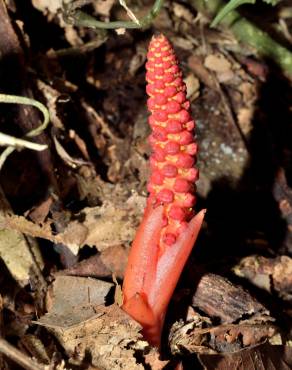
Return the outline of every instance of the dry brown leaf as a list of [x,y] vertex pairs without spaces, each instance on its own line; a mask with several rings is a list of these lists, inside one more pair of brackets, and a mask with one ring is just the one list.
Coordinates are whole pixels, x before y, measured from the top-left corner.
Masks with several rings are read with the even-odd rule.
[[268,258],[254,255],[254,256],[245,257],[234,269],[235,274],[246,279],[256,286],[271,293],[276,291],[283,299],[292,300],[292,258],[285,256],[281,256],[274,258]]
[[93,2],[93,5],[96,12],[97,13],[101,15],[106,16],[108,17],[110,14],[110,12],[115,2],[115,0],[97,0]]
[[56,14],[58,10],[62,8],[62,4],[63,0],[32,0],[32,3],[35,8],[42,12],[46,15],[49,12],[53,14]]
[[219,73],[230,71],[231,67],[231,63],[221,54],[209,54],[205,59],[204,63],[205,67],[212,71],[217,72],[221,72]]
[[183,5],[176,2],[174,2],[173,5],[173,11],[176,17],[180,18],[188,22],[188,23],[192,23],[194,19],[194,15],[192,13],[188,8]]
[[129,243],[133,239],[142,214],[146,198],[145,198],[134,193],[125,203],[113,204],[109,201],[105,201],[101,207],[85,208],[78,216],[81,221],[75,220],[70,222],[63,232],[55,235],[52,231],[51,226],[51,222],[49,221],[42,225],[38,225],[25,219],[24,217],[11,215],[0,220],[0,226],[12,230],[16,230],[28,235],[42,238],[50,240],[56,243],[62,243],[71,249],[72,253],[76,254],[79,248],[85,245],[96,246],[98,250],[102,250],[114,245]]
[[[224,352],[230,353],[259,343],[268,338],[272,338],[276,333],[276,328],[271,324],[256,324],[247,320],[239,324],[228,324],[215,327],[210,327],[210,320],[197,314],[197,316],[191,321],[185,324],[182,322],[175,323],[171,329],[169,341],[170,343],[171,352],[176,355],[184,353],[186,351],[189,353],[203,353],[208,354]],[[209,327],[205,328],[207,324]]]
[[100,251],[112,245],[123,244],[133,240],[138,223],[136,216],[136,211],[128,204],[117,206],[107,203],[101,207],[97,207],[90,209],[88,208],[84,209],[84,213],[86,221],[84,223],[89,231],[87,237],[84,241],[85,245],[96,246]]
[[32,221],[39,224],[44,222],[50,210],[51,205],[53,204],[53,200],[52,196],[49,196],[48,198],[43,201],[37,206],[30,210],[28,216]]
[[146,366],[150,367],[151,370],[163,370],[169,363],[169,361],[167,360],[160,360],[160,355],[157,349],[153,348],[152,347],[151,351],[144,356]]
[[173,324],[170,331],[169,338],[169,343],[172,355],[176,355],[181,354],[185,349],[189,353],[217,353],[213,349],[209,348],[208,343],[209,333],[209,329],[202,329],[211,325],[211,320],[207,317],[201,315],[193,310],[192,311],[192,317],[188,319],[188,323],[184,323],[182,320]]
[[64,148],[56,137],[57,136],[53,135],[53,139],[55,146],[56,150],[58,154],[67,165],[73,168],[87,164],[89,163],[81,159],[74,158],[71,156],[69,154]]
[[189,74],[184,80],[185,83],[187,88],[187,98],[191,101],[195,100],[199,95],[200,82],[199,82],[198,78],[193,75],[195,74]]
[[104,250],[99,254],[93,256],[76,264],[72,267],[61,271],[56,274],[76,276],[81,276],[101,278],[111,278],[112,274],[115,274],[119,279],[123,278],[128,256],[128,251],[123,245],[119,245],[110,247]]
[[204,65],[200,57],[197,56],[193,54],[188,59],[188,65],[189,67],[199,79],[204,84],[212,89],[216,89],[216,85],[211,73],[210,72]]
[[108,307],[102,306],[95,306],[95,314],[88,318],[72,326],[64,328],[52,327],[47,327],[57,338],[68,354],[76,365],[80,364],[86,356],[90,356],[93,366],[106,370],[119,370],[123,369],[128,370],[144,370],[143,366],[137,363],[135,356],[135,350],[143,351],[147,344],[146,342],[140,340],[141,336],[140,332],[141,326],[130,318],[117,305],[113,305]]
[[246,370],[252,369],[261,370],[288,370],[292,368],[292,348],[285,346],[272,346],[267,343],[230,354],[204,355],[199,355],[200,362],[204,367],[204,369],[213,370],[229,370],[227,369]]
[[35,243],[29,243],[22,233],[16,230],[6,228],[3,224],[7,218],[18,216],[11,215],[12,211],[8,202],[3,192],[2,188],[0,188],[0,257],[3,261],[13,277],[20,286],[25,286],[30,280],[32,276],[32,273],[38,273],[43,267],[43,260],[37,244]]
[[37,323],[44,326],[52,328],[57,331],[65,331],[95,316],[95,306],[105,303],[105,298],[114,284],[95,279],[70,276],[56,276],[56,279],[47,294],[47,299],[48,313],[41,317]]
[[254,109],[252,108],[244,108],[244,107],[239,109],[237,115],[237,119],[243,134],[247,135],[251,132],[252,128],[252,121],[254,113]]

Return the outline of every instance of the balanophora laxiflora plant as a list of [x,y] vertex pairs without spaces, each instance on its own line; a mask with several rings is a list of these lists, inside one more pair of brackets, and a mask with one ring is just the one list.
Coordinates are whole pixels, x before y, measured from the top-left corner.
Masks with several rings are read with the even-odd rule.
[[190,114],[190,104],[186,96],[186,88],[173,47],[164,35],[159,35],[152,38],[147,56],[146,73],[148,101],[148,108],[151,113],[149,120],[152,131],[149,140],[152,150],[150,160],[151,174],[148,184],[149,195],[144,215],[131,248],[123,286],[123,309],[143,326],[143,336],[153,345],[159,346],[166,310],[181,273],[195,242],[203,221],[205,209],[195,215],[194,210],[196,199],[195,193],[196,189],[195,183],[198,178],[198,170],[195,166],[196,161],[197,147],[194,135],[195,123]]

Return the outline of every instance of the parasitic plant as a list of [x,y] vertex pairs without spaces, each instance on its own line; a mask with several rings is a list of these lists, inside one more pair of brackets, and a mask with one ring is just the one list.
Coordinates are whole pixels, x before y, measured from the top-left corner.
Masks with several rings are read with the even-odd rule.
[[195,182],[198,178],[198,171],[195,166],[197,149],[193,131],[195,126],[190,114],[190,104],[186,97],[186,87],[173,48],[164,35],[152,37],[149,47],[146,66],[147,72],[146,77],[148,84],[146,90],[149,96],[148,107],[151,113],[149,120],[152,131],[149,140],[152,150],[152,154],[150,158],[151,174],[148,184],[149,195],[144,215],[131,248],[123,286],[124,303],[123,308],[126,312],[142,325],[144,337],[153,345],[159,346],[163,324],[168,304],[200,230],[204,216],[205,210],[195,215],[193,209],[196,200],[195,193]]

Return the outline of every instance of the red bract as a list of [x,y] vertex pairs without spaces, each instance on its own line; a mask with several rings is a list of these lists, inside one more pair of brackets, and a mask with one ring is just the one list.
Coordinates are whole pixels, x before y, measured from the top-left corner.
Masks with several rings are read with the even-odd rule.
[[195,182],[198,178],[198,171],[195,167],[197,148],[193,131],[195,124],[190,115],[190,104],[186,97],[186,87],[182,79],[182,75],[172,46],[162,34],[152,38],[149,46],[146,77],[148,84],[146,90],[149,96],[148,107],[151,113],[149,120],[152,131],[149,140],[153,152],[150,159],[151,173],[148,185],[149,196],[145,212],[131,249],[130,253],[123,286],[124,300],[123,309],[142,325],[145,338],[153,345],[159,345],[163,323],[168,305],[182,270],[194,244],[202,224],[205,210],[194,216],[193,208],[196,200],[195,193]]

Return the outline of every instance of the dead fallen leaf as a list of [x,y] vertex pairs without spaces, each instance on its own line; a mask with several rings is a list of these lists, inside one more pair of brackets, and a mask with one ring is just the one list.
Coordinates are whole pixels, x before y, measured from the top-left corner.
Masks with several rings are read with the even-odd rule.
[[172,6],[173,6],[173,11],[176,17],[180,18],[188,22],[188,23],[192,23],[194,19],[194,15],[192,13],[188,8],[183,5],[176,2],[174,2]]
[[205,58],[204,65],[205,67],[212,71],[216,72],[220,72],[220,73],[229,71],[231,68],[231,63],[221,54],[210,54]]
[[199,91],[200,85],[198,78],[193,75],[195,74],[189,74],[184,80],[185,83],[187,88],[187,97],[190,101],[194,101],[199,95]]
[[[140,332],[141,326],[124,313],[118,306],[114,305],[107,307],[101,305],[95,307],[95,314],[88,318],[72,326],[67,326],[62,328],[55,326],[47,326],[47,329],[55,335],[65,350],[68,356],[71,357],[70,362],[74,361],[75,365],[81,364],[85,356],[90,356],[92,365],[105,370],[119,370],[123,369],[128,370],[144,370],[143,364],[138,364],[135,355],[136,349],[141,354],[147,346],[146,342],[140,340],[141,336]],[[42,325],[46,314],[38,323]]]
[[237,276],[243,277],[256,286],[269,292],[272,293],[276,292],[281,298],[288,300],[292,300],[292,258],[285,256],[281,256],[274,258],[268,258],[254,255],[243,258],[238,265],[234,267],[234,271]]
[[61,271],[56,274],[76,276],[92,277],[101,278],[111,278],[112,274],[115,274],[119,279],[123,278],[128,256],[128,252],[126,248],[121,245],[109,247],[100,253],[93,256],[76,264],[72,267]]
[[[0,256],[13,277],[21,287],[27,285],[31,278],[33,272],[38,275],[39,271],[43,268],[43,260],[37,244],[33,243],[29,244],[27,240],[22,233],[16,230],[6,228],[1,226],[0,229]],[[2,188],[0,188],[0,225],[8,217],[15,217],[11,215],[12,211],[8,202],[3,192]]]
[[50,210],[51,205],[53,204],[53,200],[52,196],[49,196],[48,198],[41,202],[41,204],[40,204],[29,211],[28,216],[32,221],[39,224],[44,222]]
[[115,2],[115,0],[97,0],[93,2],[93,5],[96,12],[97,13],[104,16],[108,17],[110,14],[110,12]]
[[62,0],[32,0],[32,3],[34,7],[45,14],[46,14],[49,12],[53,14],[56,14],[58,10],[62,8]]
[[74,158],[71,156],[69,154],[64,148],[61,144],[59,140],[57,139],[55,135],[53,135],[53,140],[55,145],[56,151],[63,161],[69,166],[73,168],[87,164],[89,164],[89,163],[81,159]]
[[250,134],[250,133],[252,129],[252,121],[254,113],[254,109],[245,107],[238,109],[237,117],[238,123],[239,124],[243,134],[246,135]]
[[157,349],[153,348],[152,348],[148,354],[144,355],[145,361],[146,366],[150,367],[151,370],[163,370],[169,363],[169,361],[167,360],[160,360],[160,355]]
[[199,355],[199,359],[204,368],[210,370],[225,370],[229,369],[244,370],[252,369],[261,370],[288,370],[292,368],[292,348],[287,346],[273,346],[267,343],[266,343],[230,354],[204,355]]
[[28,235],[42,238],[66,245],[75,255],[79,248],[85,245],[96,246],[100,251],[114,245],[125,244],[133,240],[138,225],[145,205],[146,198],[133,193],[124,203],[114,204],[109,201],[105,201],[101,207],[88,207],[84,209],[77,215],[79,220],[74,220],[68,223],[63,232],[56,234],[53,233],[51,227],[51,221],[48,220],[45,224],[39,225],[32,222],[20,216],[9,215],[0,220],[0,226],[12,230],[16,230]]
[[216,89],[216,85],[211,73],[204,65],[203,62],[200,57],[193,54],[188,59],[188,65],[191,70],[198,77],[201,82],[212,89]]

